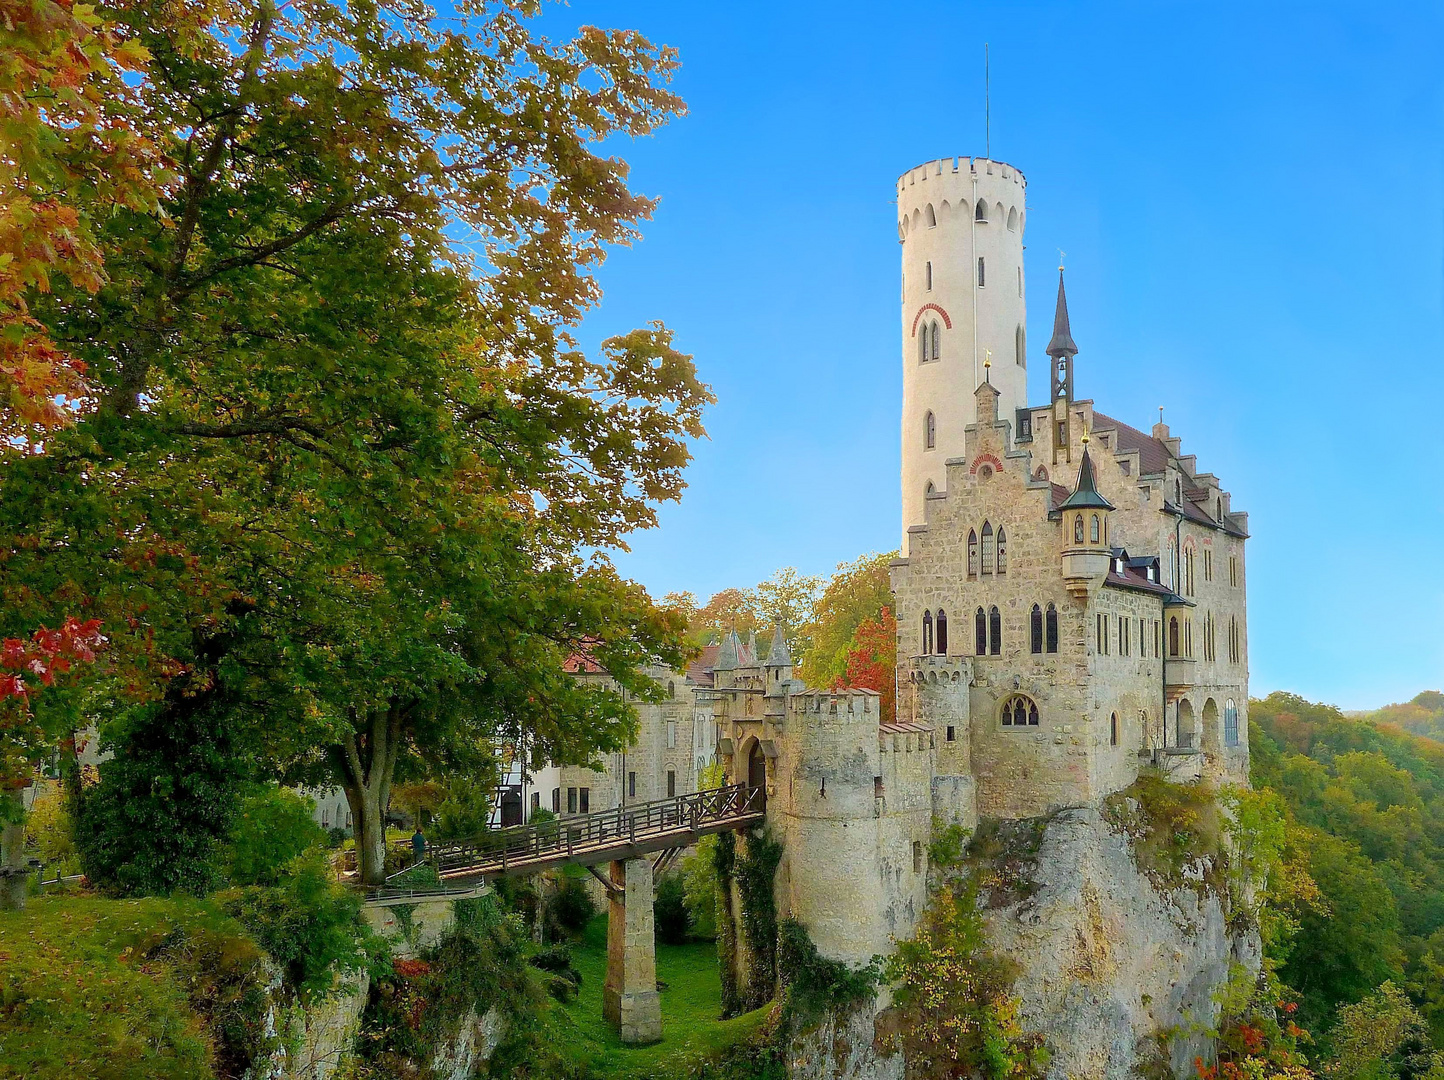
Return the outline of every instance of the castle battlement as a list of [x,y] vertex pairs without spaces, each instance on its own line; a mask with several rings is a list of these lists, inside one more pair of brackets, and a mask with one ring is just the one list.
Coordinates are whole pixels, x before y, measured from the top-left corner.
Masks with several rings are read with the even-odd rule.
[[930,177],[960,176],[965,177],[980,176],[995,177],[1026,188],[1026,179],[1019,169],[1007,163],[986,158],[963,156],[954,156],[929,160],[904,172],[897,181],[897,191],[900,197],[908,187],[921,183],[927,183]]

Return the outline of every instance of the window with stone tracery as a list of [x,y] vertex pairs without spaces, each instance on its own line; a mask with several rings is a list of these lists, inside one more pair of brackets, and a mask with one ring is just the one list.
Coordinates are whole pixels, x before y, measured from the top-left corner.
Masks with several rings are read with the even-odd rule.
[[1000,575],[1006,574],[1006,536],[1004,528],[1000,526],[997,532],[996,539],[996,572]]
[[969,577],[976,577],[978,572],[978,545],[976,532],[970,529],[967,544],[967,573]]
[[1011,696],[1004,701],[1000,718],[1001,725],[1005,727],[1039,727],[1039,712],[1036,703],[1025,695],[1018,694]]
[[990,523],[985,521],[982,531],[982,549],[981,570],[983,574],[992,574],[994,569],[995,549],[993,528]]

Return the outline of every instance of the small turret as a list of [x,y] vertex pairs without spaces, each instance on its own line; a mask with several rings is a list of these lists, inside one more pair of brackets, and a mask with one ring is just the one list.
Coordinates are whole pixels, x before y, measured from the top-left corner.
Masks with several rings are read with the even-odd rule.
[[775,628],[768,655],[763,665],[766,670],[766,696],[779,696],[789,687],[792,677],[792,661],[782,626],[778,624]]
[[1083,453],[1076,488],[1060,506],[1064,534],[1063,571],[1069,592],[1076,597],[1082,598],[1106,577],[1110,563],[1108,514],[1114,509],[1113,505],[1097,491],[1093,466],[1087,447],[1088,438],[1086,432],[1083,437]]
[[740,666],[739,647],[739,642],[735,631],[729,630],[723,637],[714,666],[714,671],[726,671],[735,670]]

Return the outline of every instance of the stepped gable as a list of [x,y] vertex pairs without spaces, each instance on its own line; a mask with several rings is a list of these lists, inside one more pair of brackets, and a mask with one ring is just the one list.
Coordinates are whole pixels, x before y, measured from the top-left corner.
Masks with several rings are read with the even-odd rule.
[[1166,447],[1161,441],[1132,427],[1094,409],[1093,414],[1093,433],[1113,431],[1115,435],[1115,452],[1138,451],[1140,459],[1140,476],[1161,475],[1166,469],[1171,456]]

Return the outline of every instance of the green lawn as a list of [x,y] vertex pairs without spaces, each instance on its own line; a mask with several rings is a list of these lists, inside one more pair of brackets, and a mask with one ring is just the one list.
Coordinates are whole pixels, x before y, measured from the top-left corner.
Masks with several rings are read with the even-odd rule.
[[[33,897],[24,912],[0,912],[0,1079],[59,1080],[98,1075],[115,1080],[198,1080],[212,1076],[213,1039],[189,994],[206,976],[196,969],[259,965],[260,953],[239,925],[205,901],[174,899],[110,900],[84,896]],[[166,944],[183,940],[186,945],[167,949]]]
[[716,947],[710,942],[657,947],[658,978],[666,986],[661,995],[663,1041],[643,1048],[623,1048],[614,1029],[602,1017],[602,992],[606,966],[606,916],[593,920],[573,949],[574,963],[584,979],[576,1000],[554,1010],[559,1035],[567,1042],[569,1055],[583,1061],[598,1075],[628,1080],[667,1080],[687,1075],[694,1066],[751,1035],[761,1026],[769,1011],[767,1007],[730,1020],[719,1020],[721,993]]

